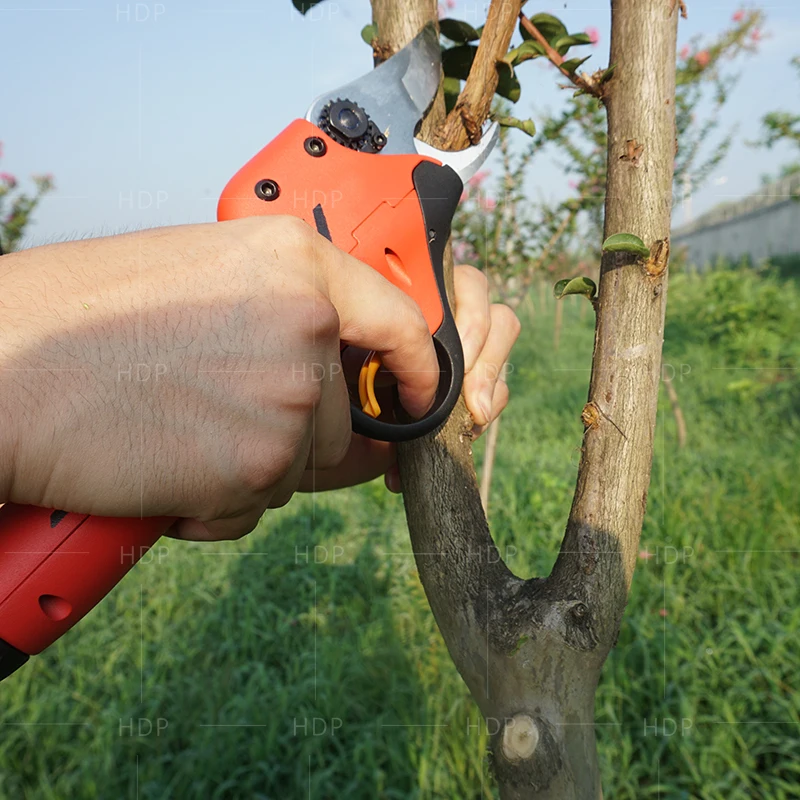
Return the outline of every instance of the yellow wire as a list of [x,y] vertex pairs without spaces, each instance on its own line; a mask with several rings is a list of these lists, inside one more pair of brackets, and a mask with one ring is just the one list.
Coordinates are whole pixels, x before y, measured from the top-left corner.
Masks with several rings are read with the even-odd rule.
[[381,409],[376,397],[374,389],[374,385],[375,377],[382,364],[380,356],[374,351],[370,351],[365,360],[360,371],[359,378],[359,399],[361,403],[363,412],[371,417],[376,418],[380,415]]

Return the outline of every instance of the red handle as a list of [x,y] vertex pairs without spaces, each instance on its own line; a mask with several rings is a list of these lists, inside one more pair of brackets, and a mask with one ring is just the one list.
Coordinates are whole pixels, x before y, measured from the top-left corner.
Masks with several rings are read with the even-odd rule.
[[[167,517],[136,519],[108,518],[12,504],[7,504],[0,509],[0,640],[23,654],[34,655],[48,646],[76,623],[102,599],[171,525],[176,520]],[[4,677],[2,657],[0,653],[0,678]]]

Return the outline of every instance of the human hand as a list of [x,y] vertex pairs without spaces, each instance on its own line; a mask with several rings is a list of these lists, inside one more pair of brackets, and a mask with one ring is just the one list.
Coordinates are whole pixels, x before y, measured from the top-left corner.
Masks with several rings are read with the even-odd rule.
[[0,500],[107,516],[173,516],[181,518],[172,532],[179,537],[202,539],[235,538],[253,529],[266,508],[284,504],[296,490],[309,461],[322,470],[336,467],[350,448],[349,396],[338,364],[340,341],[379,352],[388,369],[400,376],[400,400],[410,413],[421,417],[434,399],[439,370],[428,328],[416,303],[369,267],[343,253],[301,221],[291,217],[268,217],[152,230],[36,248],[0,257]]
[[[474,434],[479,436],[505,408],[509,399],[508,387],[503,377],[504,366],[520,331],[520,323],[514,312],[506,305],[490,303],[488,282],[483,272],[471,266],[455,266],[454,276],[456,301],[455,318],[465,355],[465,375],[463,391],[466,403],[475,423]],[[347,455],[335,469],[316,468],[306,470],[300,485],[302,491],[321,491],[359,484],[384,474],[387,487],[394,492],[402,491],[396,461],[396,446],[390,443],[375,441],[359,435],[353,435]]]

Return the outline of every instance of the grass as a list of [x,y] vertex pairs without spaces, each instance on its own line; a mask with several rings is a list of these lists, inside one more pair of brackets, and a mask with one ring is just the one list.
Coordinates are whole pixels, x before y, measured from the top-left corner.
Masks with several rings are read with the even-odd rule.
[[[259,531],[239,542],[204,545],[164,540],[163,549],[128,575],[111,596],[74,630],[0,686],[0,798],[149,798],[494,798],[485,760],[486,731],[440,640],[410,557],[401,501],[374,484],[334,494],[295,498],[287,508],[267,514]],[[767,369],[743,388],[739,368],[756,364],[730,358],[721,344],[689,333],[698,287],[677,282],[665,350],[688,424],[688,446],[677,450],[674,423],[664,397],[658,421],[655,464],[641,548],[654,556],[640,559],[620,638],[606,666],[597,699],[598,736],[606,796],[616,798],[786,799],[800,797],[800,607],[797,469],[798,419],[785,389]],[[492,528],[517,575],[544,574],[557,554],[574,486],[592,339],[591,316],[572,297],[566,302],[560,351],[552,353],[553,304],[534,295],[535,311],[526,310],[526,332],[514,354],[513,399],[503,424],[492,502]]]

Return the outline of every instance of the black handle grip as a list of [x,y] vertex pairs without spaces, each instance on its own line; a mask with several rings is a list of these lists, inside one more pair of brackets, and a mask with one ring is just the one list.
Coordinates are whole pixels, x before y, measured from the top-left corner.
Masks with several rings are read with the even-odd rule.
[[395,422],[372,418],[355,405],[351,404],[352,431],[376,440],[395,442],[416,439],[434,431],[445,422],[458,400],[464,380],[464,357],[461,343],[447,297],[443,262],[445,247],[451,231],[452,220],[463,190],[463,182],[452,168],[429,161],[421,161],[411,174],[420,203],[427,236],[429,255],[443,309],[443,322],[433,335],[440,371],[440,380],[434,404],[424,418],[416,420],[404,414],[395,391],[394,408]]

